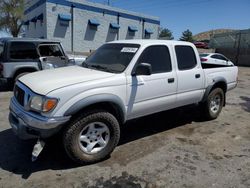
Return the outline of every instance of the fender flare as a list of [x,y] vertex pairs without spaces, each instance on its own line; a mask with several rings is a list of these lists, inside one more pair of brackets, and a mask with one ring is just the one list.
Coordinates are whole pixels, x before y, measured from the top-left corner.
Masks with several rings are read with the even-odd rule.
[[[227,82],[225,78],[221,77],[215,77],[217,78],[213,78],[213,84],[208,86],[206,89],[201,102],[205,102],[209,94],[216,84],[220,83],[224,83],[226,85],[225,94],[227,90]],[[224,104],[225,106],[226,97],[225,95],[224,100]]]
[[30,71],[31,70],[34,72],[39,71],[39,68],[35,66],[27,65],[29,66],[25,65],[27,66],[22,66],[15,68],[13,72],[11,77],[14,78],[20,73],[18,72],[24,72],[28,70]]
[[98,95],[93,95],[80,100],[75,103],[69,108],[68,108],[64,114],[64,116],[69,116],[73,115],[82,109],[91,105],[97,104],[100,103],[104,103],[106,102],[114,104],[117,108],[118,106],[119,113],[121,116],[123,124],[126,120],[126,111],[125,106],[123,102],[118,96],[111,94],[96,94]]

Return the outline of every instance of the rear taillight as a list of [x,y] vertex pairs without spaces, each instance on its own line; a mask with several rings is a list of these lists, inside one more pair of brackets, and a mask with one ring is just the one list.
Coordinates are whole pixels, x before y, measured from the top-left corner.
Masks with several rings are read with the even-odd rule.
[[204,62],[208,60],[209,59],[203,58],[201,58],[201,61]]

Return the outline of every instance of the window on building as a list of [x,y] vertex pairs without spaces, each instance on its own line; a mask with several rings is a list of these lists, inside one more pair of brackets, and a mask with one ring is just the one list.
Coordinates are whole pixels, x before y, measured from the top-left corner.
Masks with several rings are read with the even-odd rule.
[[175,49],[177,58],[178,66],[179,70],[185,70],[194,68],[197,64],[197,62],[195,54],[193,48],[189,46],[183,46],[179,45],[174,47],[176,48]]
[[161,45],[157,45],[155,46],[151,46],[145,49],[142,54],[138,60],[138,63],[147,63],[151,64],[152,68],[152,72],[153,74],[155,73],[170,72],[172,69],[170,56],[169,49],[165,46]]
[[41,45],[40,44],[39,49],[40,55],[43,57],[51,57],[49,56],[59,57],[64,56],[60,47],[58,47],[60,46],[56,44],[52,44],[46,45],[48,44],[44,45],[45,44]]
[[30,42],[11,42],[9,54],[11,59],[37,59],[39,57],[37,52],[35,44],[34,44]]

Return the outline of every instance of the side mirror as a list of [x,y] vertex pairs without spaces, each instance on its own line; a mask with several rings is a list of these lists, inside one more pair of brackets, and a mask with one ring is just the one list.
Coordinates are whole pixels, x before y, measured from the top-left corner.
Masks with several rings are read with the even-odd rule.
[[47,60],[47,58],[45,57],[39,57],[39,59],[41,63],[45,63]]
[[69,65],[75,65],[76,64],[75,59],[69,59],[68,62]]
[[39,57],[40,63],[41,61],[41,66],[42,70],[49,69],[54,69],[55,67],[56,66],[51,63],[48,63],[47,61],[47,57]]
[[141,75],[151,75],[152,73],[152,68],[150,64],[146,63],[140,63],[136,68],[132,75],[132,76]]

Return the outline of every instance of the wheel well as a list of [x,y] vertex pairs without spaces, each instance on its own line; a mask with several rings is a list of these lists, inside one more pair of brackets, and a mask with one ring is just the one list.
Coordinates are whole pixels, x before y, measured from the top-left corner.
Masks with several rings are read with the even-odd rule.
[[221,88],[225,94],[227,90],[227,84],[224,82],[220,81],[220,82],[215,83],[213,87],[211,88],[210,92],[216,88]]
[[16,71],[13,77],[14,80],[19,74],[26,72],[33,72],[38,71],[34,68],[23,68],[16,70]]
[[122,110],[117,104],[110,102],[100,102],[98,103],[92,104],[88,106],[84,107],[76,112],[72,116],[73,119],[78,117],[81,113],[91,110],[95,110],[96,109],[100,110],[104,110],[110,113],[115,116],[120,124],[123,124],[125,120],[125,118]]

